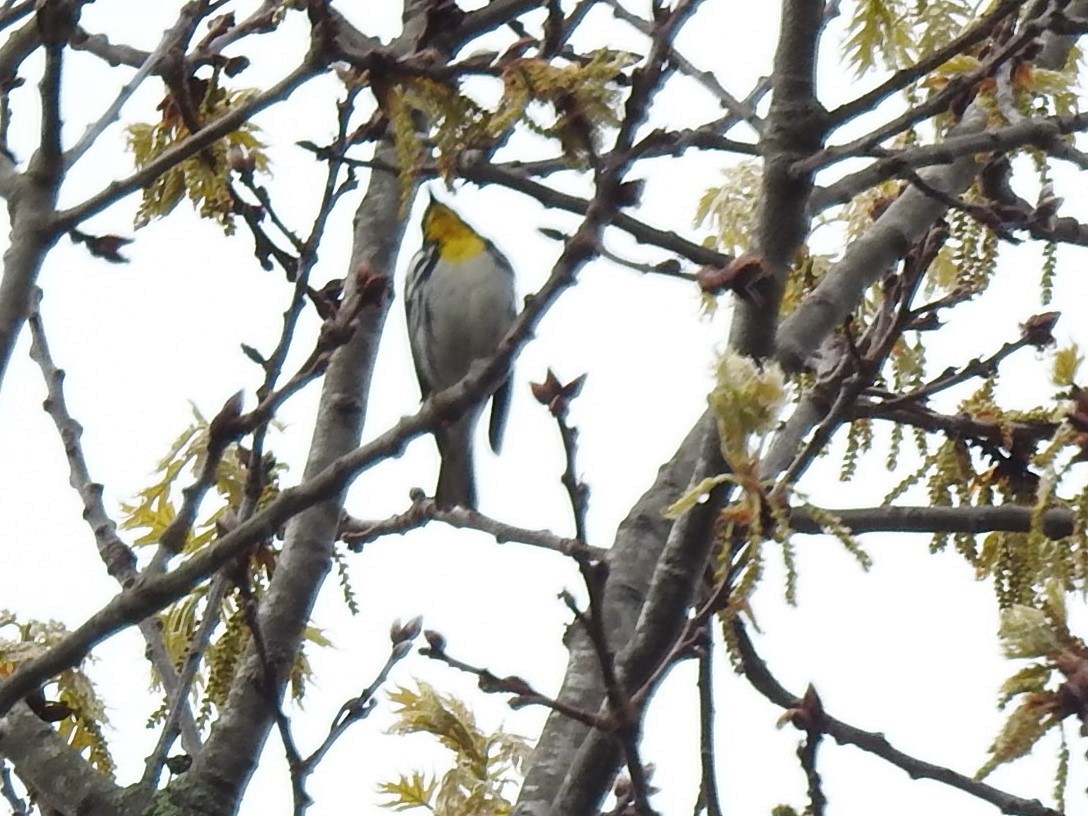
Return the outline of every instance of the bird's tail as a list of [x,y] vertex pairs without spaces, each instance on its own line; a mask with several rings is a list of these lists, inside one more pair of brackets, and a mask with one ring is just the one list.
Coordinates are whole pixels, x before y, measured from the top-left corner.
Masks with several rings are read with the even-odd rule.
[[439,429],[435,435],[441,458],[441,464],[435,496],[435,502],[443,509],[459,506],[475,510],[477,506],[477,499],[472,448],[472,438],[478,414],[470,414],[444,428]]

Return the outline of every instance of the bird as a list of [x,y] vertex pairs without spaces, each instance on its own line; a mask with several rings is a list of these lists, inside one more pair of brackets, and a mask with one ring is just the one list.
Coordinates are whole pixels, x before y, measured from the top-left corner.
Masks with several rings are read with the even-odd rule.
[[[460,381],[475,361],[492,355],[516,318],[515,272],[504,254],[489,240],[476,231],[451,208],[437,200],[432,194],[422,220],[423,243],[408,267],[405,289],[405,306],[411,352],[423,399]],[[434,436],[442,460],[434,499],[439,508],[462,507],[475,510],[478,506],[473,457],[473,438],[486,404],[486,398],[473,405],[459,417],[436,428]],[[509,374],[492,394],[488,437],[492,451],[500,452],[511,396],[511,378]]]

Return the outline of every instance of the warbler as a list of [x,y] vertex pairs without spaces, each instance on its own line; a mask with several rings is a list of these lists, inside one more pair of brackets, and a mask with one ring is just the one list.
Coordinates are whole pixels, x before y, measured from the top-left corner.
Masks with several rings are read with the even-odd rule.
[[[504,255],[488,240],[478,233],[450,208],[432,197],[422,219],[423,244],[407,269],[405,303],[411,349],[423,399],[458,382],[467,373],[473,361],[492,355],[516,317],[514,270]],[[439,427],[434,434],[442,461],[434,500],[441,507],[477,508],[473,453],[473,436],[486,404],[486,398],[469,408],[460,418]],[[509,405],[511,384],[509,375],[493,394],[488,436],[492,450],[499,453]]]

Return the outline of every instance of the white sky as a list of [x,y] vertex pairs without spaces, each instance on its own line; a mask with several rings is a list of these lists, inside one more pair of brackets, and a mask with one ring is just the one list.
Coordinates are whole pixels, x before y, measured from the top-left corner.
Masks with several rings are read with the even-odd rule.
[[[41,278],[44,317],[57,364],[66,369],[70,410],[85,425],[85,454],[112,510],[148,483],[155,463],[190,420],[190,400],[209,416],[240,386],[251,400],[258,373],[237,349],[241,342],[269,350],[288,294],[279,274],[258,269],[243,228],[230,242],[182,205],[173,216],[138,233],[127,267],[106,265],[64,239],[50,256]],[[993,705],[1000,682],[1015,670],[998,655],[993,594],[956,555],[928,556],[926,537],[870,536],[863,540],[877,564],[868,575],[830,538],[799,538],[800,607],[783,605],[781,571],[773,565],[753,605],[763,633],[756,644],[782,682],[798,694],[812,681],[830,713],[859,727],[884,732],[895,747],[972,774],[1001,723]],[[551,367],[561,379],[590,374],[570,417],[581,433],[579,464],[591,491],[590,544],[608,545],[618,523],[701,412],[714,356],[725,335],[726,309],[713,320],[702,318],[693,288],[599,263],[592,264],[548,316],[517,364],[515,400],[503,456],[479,456],[481,509],[515,524],[570,533],[569,511],[560,481],[561,447],[551,421],[525,387]],[[311,655],[318,679],[295,726],[302,750],[314,747],[340,703],[368,684],[385,657],[389,622],[419,614],[448,637],[450,654],[500,673],[520,674],[546,693],[556,690],[566,661],[560,638],[569,617],[556,593],[579,587],[576,573],[560,557],[433,525],[425,531],[383,540],[350,557],[352,582],[363,608],[357,619],[347,615],[331,578],[314,615],[337,647]],[[0,396],[0,582],[0,608],[75,625],[115,593],[84,526],[52,421],[39,409],[44,390],[24,334]],[[793,754],[800,735],[773,727],[780,713],[722,667],[718,670],[721,785],[727,812],[764,813],[779,802],[804,807],[804,779]],[[839,813],[913,814],[928,808],[954,808],[960,816],[994,812],[988,805],[827,742],[820,763],[831,805]],[[313,210],[321,174],[294,140],[326,141],[333,134],[336,81],[323,78],[257,119],[273,146],[273,198],[302,232]],[[309,785],[319,812],[372,811],[375,782],[432,760],[422,738],[392,742],[380,732],[388,721],[384,704],[335,748]],[[685,53],[741,97],[768,68],[776,34],[774,14],[752,3],[708,2],[680,40]],[[646,719],[645,758],[655,763],[661,813],[690,813],[698,778],[693,665],[684,665],[669,677]],[[571,229],[577,220],[497,189],[463,188],[454,203],[512,258],[523,294],[543,283],[558,250],[536,227]],[[148,695],[142,641],[129,632],[97,648],[91,672],[109,703],[121,781],[133,780],[157,735],[142,726],[159,701]],[[953,346],[934,351],[934,370],[993,351],[1033,312],[1039,254],[1025,249],[1009,262],[994,296],[964,310]],[[697,196],[718,178],[719,156],[653,163],[641,218],[701,239],[690,227]],[[375,519],[406,508],[410,486],[432,487],[438,464],[432,443],[426,438],[356,482],[347,509]],[[398,300],[392,309],[377,370],[366,434],[373,437],[419,404]],[[544,712],[511,712],[455,672],[416,657],[401,664],[393,678],[404,685],[417,676],[464,697],[484,722],[535,735]],[[118,78],[87,56],[75,55],[67,79],[66,143],[72,143],[108,100]],[[136,45],[151,49],[170,16],[139,0],[97,0],[83,16],[86,27],[124,33]],[[73,174],[61,202],[69,205],[129,168],[116,125]],[[847,488],[834,479],[837,463],[825,460],[805,483],[814,501],[836,506],[876,502],[898,478],[874,474]],[[312,386],[283,409],[286,430],[272,441],[278,458],[291,464],[288,484],[301,472],[318,386]],[[289,813],[289,793],[279,740],[273,736],[244,812]],[[1055,749],[1050,740],[1030,759],[998,772],[991,781],[1018,794],[1047,799]],[[345,274],[354,196],[333,220],[315,276],[318,282]],[[668,103],[654,108],[652,124],[695,124],[707,98],[684,81]],[[137,201],[132,198],[83,225],[88,232],[129,234]],[[260,40],[253,67],[239,82],[260,85],[287,68],[271,43]],[[1031,352],[1021,352],[1011,384],[1031,401],[1046,399]],[[1086,814],[1083,742],[1075,742],[1069,814]],[[16,96],[16,148],[24,157],[35,127],[21,107],[33,103],[33,84]],[[153,82],[124,110],[123,123],[151,119],[162,90]],[[602,14],[585,25],[584,40],[607,34],[611,46],[641,47]],[[1075,256],[1065,253],[1067,276],[1057,289],[1057,303],[1085,302]],[[844,98],[861,87],[830,60],[821,84],[831,97]],[[609,247],[651,262],[666,256],[610,235]],[[387,34],[395,30],[398,9],[390,2],[374,7]],[[1070,313],[1057,334],[1088,340]],[[843,30],[837,22],[828,34],[829,54]],[[413,226],[403,259],[419,241]]]

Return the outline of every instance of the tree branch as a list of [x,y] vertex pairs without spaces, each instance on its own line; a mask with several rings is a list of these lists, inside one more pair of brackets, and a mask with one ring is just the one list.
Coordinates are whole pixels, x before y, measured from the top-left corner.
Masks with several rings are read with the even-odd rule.
[[896,72],[887,80],[872,90],[836,108],[829,113],[829,117],[834,126],[838,126],[874,109],[891,95],[909,86],[946,62],[987,38],[1001,22],[1017,12],[1029,0],[1004,0],[967,30],[943,47],[928,54],[916,64]]
[[[893,747],[882,734],[863,731],[824,713],[821,722],[824,731],[842,745],[853,745],[902,769],[913,779],[931,779],[964,792],[999,808],[1001,813],[1022,816],[1064,816],[1058,812],[1044,806],[1036,800],[1027,800],[1005,792],[944,767],[917,759]],[[773,703],[785,709],[796,709],[802,706],[802,699],[791,694],[779,683],[756,652],[742,624],[735,620],[732,625],[742,662],[744,674],[756,690]]]
[[904,167],[923,167],[941,164],[949,164],[961,158],[978,154],[1007,152],[1016,148],[1031,145],[1065,158],[1069,156],[1068,147],[1061,136],[1088,129],[1088,114],[1072,114],[1038,119],[1029,118],[1007,127],[953,136],[935,144],[918,146],[897,150],[880,149],[881,158],[861,170],[846,176],[833,184],[814,190],[810,203],[810,214],[815,214],[837,204],[847,203],[860,193],[900,174]]
[[[138,578],[135,553],[118,535],[116,522],[109,516],[102,501],[103,487],[91,478],[81,443],[82,427],[69,413],[63,389],[64,372],[56,367],[52,359],[39,310],[41,291],[36,290],[29,321],[31,333],[31,356],[41,368],[48,394],[44,407],[53,420],[63,444],[69,467],[69,482],[82,501],[84,518],[94,535],[99,555],[109,573],[123,587],[131,586]],[[168,694],[174,695],[179,689],[178,677],[166,647],[160,622],[152,617],[139,622],[139,628],[147,646],[149,659]],[[191,710],[186,700],[181,700],[179,713],[183,744],[188,752],[193,753],[200,749],[201,741]]]
[[55,732],[52,726],[38,718],[21,700],[0,719],[0,753],[13,762],[20,777],[41,801],[61,812],[89,816],[115,816],[138,804],[147,807],[150,792],[120,788],[90,766],[84,758]]
[[58,212],[49,220],[51,229],[56,232],[64,232],[127,196],[146,187],[160,175],[186,159],[196,155],[219,139],[236,129],[259,112],[285,99],[297,88],[317,75],[319,67],[304,63],[293,70],[286,76],[263,92],[247,99],[230,112],[165,151],[142,168],[124,179],[110,183],[106,188],[90,198],[68,209]]
[[[876,532],[895,533],[952,533],[983,534],[996,531],[1026,533],[1034,529],[1035,511],[1033,507],[1006,504],[993,506],[884,506],[865,508],[821,508],[821,512],[825,512],[839,520],[845,528],[856,534]],[[1078,533],[1076,518],[1073,511],[1065,508],[1053,508],[1042,512],[1040,529],[1049,539],[1058,540]],[[806,534],[822,534],[826,532],[808,509],[800,507],[789,510],[790,527],[794,532]]]

